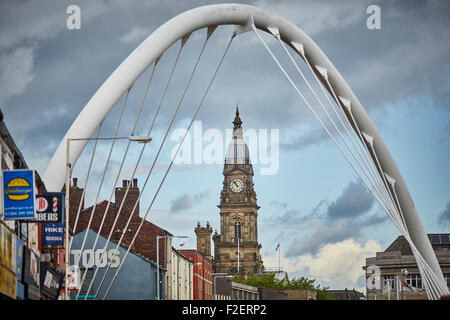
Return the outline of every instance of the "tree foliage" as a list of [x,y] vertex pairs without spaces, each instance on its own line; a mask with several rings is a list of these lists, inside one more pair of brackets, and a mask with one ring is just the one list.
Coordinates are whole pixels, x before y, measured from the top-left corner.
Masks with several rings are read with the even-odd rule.
[[318,300],[327,300],[332,299],[326,291],[329,288],[325,287],[321,287],[319,284],[315,285],[315,279],[308,279],[304,277],[298,278],[294,278],[290,280],[284,279],[276,279],[274,273],[269,273],[258,276],[248,276],[245,280],[237,276],[233,277],[233,281],[252,286],[257,287],[262,287],[277,290],[286,290],[305,289],[309,290],[316,291],[318,296]]

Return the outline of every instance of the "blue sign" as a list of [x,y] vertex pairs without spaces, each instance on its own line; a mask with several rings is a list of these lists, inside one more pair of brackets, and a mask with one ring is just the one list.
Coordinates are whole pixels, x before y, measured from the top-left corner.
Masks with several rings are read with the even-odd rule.
[[35,218],[35,198],[36,194],[34,170],[14,170],[12,171],[3,171],[3,191],[4,219],[31,219]]
[[42,226],[42,237],[43,237],[42,241],[42,245],[45,246],[63,246],[64,244],[64,224],[62,223],[43,223]]
[[64,241],[65,219],[64,213],[65,211],[65,194],[63,193],[59,195],[61,195],[60,208],[59,208],[62,214],[62,223],[42,223],[42,246],[64,246]]
[[18,281],[22,281],[23,273],[23,263],[24,257],[23,242],[18,238],[16,238],[16,253],[15,251],[16,257],[16,265],[15,272],[17,276]]

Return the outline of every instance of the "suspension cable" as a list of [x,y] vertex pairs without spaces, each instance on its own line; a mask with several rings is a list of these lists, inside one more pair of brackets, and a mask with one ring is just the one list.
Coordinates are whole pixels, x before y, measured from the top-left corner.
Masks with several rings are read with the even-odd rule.
[[[271,32],[279,42],[302,78],[305,82],[325,113],[327,117],[332,124],[335,129],[338,133],[345,145],[362,172],[370,183],[374,191],[378,193],[380,198],[383,199],[382,194],[378,190],[366,171],[363,167],[355,154],[351,148],[348,144],[341,131],[337,126],[334,120],[333,120],[323,104],[301,70],[300,69],[292,56],[282,41],[280,35],[276,32]],[[341,123],[345,130],[347,130],[339,116],[336,111],[333,105],[331,105],[335,113],[341,122]],[[348,130],[347,133],[350,137]],[[358,151],[356,148],[355,146],[356,151]]]
[[[101,127],[103,123],[102,121],[98,127],[93,150],[90,160],[84,186],[81,197],[74,225],[73,232],[75,235],[79,216],[81,209],[82,204],[85,196],[85,193],[90,174],[91,168],[92,168],[93,158],[94,160],[97,145]],[[69,249],[70,250],[72,242],[70,240]]]
[[106,298],[113,284],[125,261],[128,254],[136,239],[143,224],[146,219],[159,192],[170,170],[187,134],[189,131],[204,101],[225,57],[227,53],[232,41],[237,33],[234,31],[227,45],[224,53],[221,58],[219,63],[209,83],[197,108],[179,145],[173,157],[169,166],[166,171],[164,176],[160,183],[156,192],[136,232],[121,263],[118,268],[103,298],[103,300]]
[[[137,116],[132,129],[131,135],[133,136],[135,132],[136,127],[139,121],[142,110],[151,84],[158,60],[156,60],[153,66],[152,71],[148,80],[146,90],[139,108]],[[91,214],[91,218],[95,214],[97,203],[104,179],[111,155],[114,147],[115,140],[114,138],[112,143],[101,181]],[[98,241],[109,207],[109,201],[108,205],[102,217],[98,232],[91,250],[95,251],[96,245]],[[79,296],[81,288],[85,280],[86,272],[83,276],[80,284],[80,288],[77,293],[76,298],[77,300]],[[119,122],[115,132],[114,137],[116,137],[118,131],[125,107],[125,103],[124,105]],[[128,141],[128,144],[122,160],[122,164],[123,164],[130,145],[131,141]],[[120,169],[115,181],[114,186],[116,186],[118,179],[120,175],[121,169]],[[87,230],[89,230],[91,221],[90,220],[88,225]],[[82,253],[84,246],[84,242],[81,248]],[[131,88],[131,86],[127,92],[127,97]],[[110,201],[114,192],[114,190],[110,196]],[[86,232],[85,237],[86,239],[87,234]],[[87,293],[85,299],[86,299],[88,295]],[[89,287],[92,285],[90,283]]]
[[[149,129],[148,136],[149,136],[151,132],[157,116],[163,101],[166,95],[168,87],[176,66],[181,53],[181,51],[188,37],[183,37],[180,48],[176,59],[164,91],[154,117],[151,125]],[[128,192],[130,188],[130,183],[127,188],[118,212],[116,214],[116,219],[111,229],[110,234],[107,241],[105,245],[105,250],[110,240],[111,236],[116,223],[121,212],[127,196]],[[138,203],[142,193],[141,192],[138,198],[135,203],[133,210],[128,219],[127,225],[123,228],[121,237],[118,244],[120,244],[124,236],[130,222],[133,216],[134,211]],[[109,272],[110,265],[108,263],[107,269],[105,272],[95,296],[96,297],[102,286],[107,273]],[[136,165],[133,172],[131,180],[135,174],[145,148],[145,144],[142,149]],[[149,177],[148,176],[142,190],[144,189]],[[91,286],[95,278],[93,277],[91,281]],[[98,269],[96,269],[95,276],[97,273]],[[117,244],[116,249],[120,246]]]
[[[152,123],[153,123],[159,112],[161,106],[166,96],[169,85],[171,81],[185,42],[182,41],[180,48],[176,57],[173,65],[168,79],[165,86],[164,91],[161,97]],[[116,213],[115,218],[107,239],[104,246],[103,251],[105,251],[109,243],[119,217],[128,194],[131,185],[128,183],[126,191],[119,209]],[[131,141],[128,141],[127,148],[122,160],[111,194],[104,213],[103,214],[103,218],[102,225],[104,220],[110,206],[112,197],[115,192],[115,185],[116,185],[123,167],[125,159],[131,143]],[[135,166],[132,173],[130,181],[134,178],[136,172],[146,146],[144,143],[141,150]],[[98,268],[96,268],[93,276],[90,283],[85,299],[87,299],[88,294],[96,277],[98,272]],[[158,57],[155,62],[154,66],[147,88],[150,86],[150,83],[154,73],[156,66],[159,61],[160,57]],[[136,120],[133,130],[133,135],[141,112],[139,111],[138,117]],[[152,125],[148,131],[147,136],[150,136],[152,129]],[[101,231],[101,227],[97,235],[97,239]],[[142,104],[141,107],[142,110]]]

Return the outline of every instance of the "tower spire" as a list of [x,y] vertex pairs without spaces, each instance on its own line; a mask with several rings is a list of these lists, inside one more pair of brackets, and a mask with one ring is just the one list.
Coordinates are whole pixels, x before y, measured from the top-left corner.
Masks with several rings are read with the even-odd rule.
[[242,121],[239,116],[238,104],[236,107],[236,114],[233,122],[234,126],[234,130],[238,129],[236,128],[241,128]]

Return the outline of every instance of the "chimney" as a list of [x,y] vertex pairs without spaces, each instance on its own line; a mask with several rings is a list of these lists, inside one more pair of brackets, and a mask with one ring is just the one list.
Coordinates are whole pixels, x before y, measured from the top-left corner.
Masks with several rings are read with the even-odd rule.
[[[137,186],[137,179],[133,179],[133,186],[130,180],[123,180],[122,187],[117,187],[115,190],[115,200],[116,214],[117,214],[121,206],[122,201],[125,201],[122,207],[119,220],[121,220],[121,217],[125,217],[128,219],[135,205],[138,200],[140,192]],[[139,217],[139,202],[135,209],[133,214],[135,217]],[[129,185],[130,187],[127,194],[125,199],[126,191]]]
[[[81,210],[85,209],[84,208],[84,196],[82,200],[83,191],[84,189],[78,187],[77,183],[78,179],[77,178],[73,178],[73,184],[69,189],[70,194],[69,203],[70,212],[69,215],[70,228],[72,228],[73,229],[80,204],[81,201]],[[76,231],[80,230],[78,226],[77,225],[77,230],[74,231]],[[82,224],[80,220],[78,224]]]

